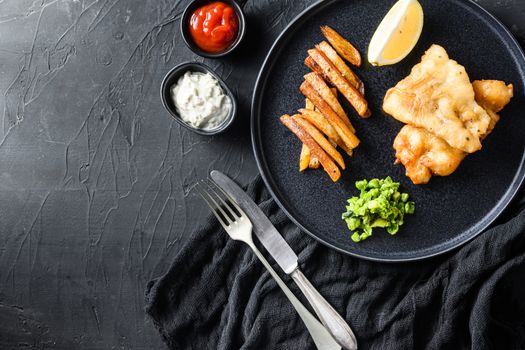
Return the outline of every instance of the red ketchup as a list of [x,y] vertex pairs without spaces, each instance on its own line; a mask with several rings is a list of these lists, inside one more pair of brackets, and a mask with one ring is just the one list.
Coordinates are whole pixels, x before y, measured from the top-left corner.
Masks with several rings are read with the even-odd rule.
[[194,42],[201,50],[212,53],[218,53],[226,50],[234,42],[237,37],[239,24],[235,9],[223,2],[217,1],[203,6],[194,11],[190,20],[190,30],[191,36]]

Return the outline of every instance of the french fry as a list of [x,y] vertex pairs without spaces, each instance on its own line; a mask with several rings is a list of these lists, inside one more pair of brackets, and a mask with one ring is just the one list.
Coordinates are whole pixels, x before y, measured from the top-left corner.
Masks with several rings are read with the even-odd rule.
[[322,52],[317,49],[310,49],[308,52],[309,56],[318,64],[330,81],[352,105],[361,117],[366,117],[368,113],[368,104],[360,92],[355,89],[341,74],[331,62]]
[[297,123],[308,133],[327,154],[344,170],[345,168],[345,164],[342,156],[330,142],[325,138],[321,132],[305,119],[299,115],[295,115],[291,118]]
[[352,149],[347,146],[342,141],[341,144],[338,144],[339,148],[340,146],[342,150],[343,149],[348,156],[351,157],[353,156],[353,149]]
[[[347,147],[346,146],[342,140],[340,140],[340,143],[336,143],[350,156],[352,156],[352,150]],[[330,89],[332,92],[336,97],[337,99],[338,93],[337,88],[331,87]],[[355,130],[349,119],[348,120],[348,124],[350,127],[351,131],[355,134]],[[319,113],[319,112],[315,107],[315,111]],[[327,119],[323,117],[325,120]]]
[[[330,78],[326,76],[318,64],[309,56],[304,60],[304,64],[313,71],[317,73],[322,76],[325,81],[329,84],[333,86],[334,85],[330,80]],[[369,110],[368,109],[364,117],[366,118],[370,116],[371,116],[371,111]]]
[[304,109],[298,109],[299,113],[301,113],[301,116],[307,120],[316,127],[328,137],[330,141],[334,143],[342,149],[351,157],[353,153],[352,149],[348,148],[335,130],[325,117],[318,112],[310,110]]
[[[305,163],[307,168],[315,169],[319,168],[319,162],[315,155],[311,155],[309,150],[306,145],[303,144],[300,157],[300,168],[302,168]],[[312,110],[312,112],[315,108],[315,107],[311,101],[307,98],[305,98],[305,109]],[[308,149],[308,156],[306,156],[306,152],[305,149]]]
[[305,109],[310,110],[314,110],[315,107],[314,106],[312,102],[307,98],[305,100]]
[[[303,63],[313,71],[321,75],[323,73],[319,66],[313,60],[309,55],[305,60]],[[341,139],[338,143],[338,146],[342,148],[350,157],[353,153],[352,148],[348,147]],[[330,88],[335,95],[337,95],[337,89],[335,88]],[[306,98],[307,104],[309,107],[308,103],[312,103],[311,102],[308,98]],[[318,112],[319,112],[317,108],[314,105],[314,110]],[[323,74],[323,78],[325,78],[326,80],[326,78]]]
[[325,75],[325,74],[319,65],[309,56],[307,56],[304,61],[304,64],[314,72],[322,76],[325,81],[329,84],[333,86],[333,84],[330,80],[328,76]]
[[359,143],[359,139],[355,136],[347,126],[331,108],[317,93],[308,82],[304,81],[300,86],[300,90],[305,96],[311,100],[314,105],[318,108],[320,112],[328,121],[336,131],[348,148],[353,149],[357,147]]
[[317,143],[303,128],[288,115],[283,115],[280,119],[281,123],[284,125],[298,137],[304,145],[305,144],[309,149],[311,153],[316,155],[324,169],[328,174],[332,180],[334,182],[338,181],[341,175],[341,173],[339,169],[335,163]]
[[332,47],[325,41],[323,41],[317,45],[316,44],[316,48],[322,52],[333,64],[341,73],[342,76],[347,79],[349,83],[353,86],[364,96],[364,84],[360,79],[343,60]]
[[299,169],[301,172],[307,169],[309,165],[310,161],[310,150],[307,146],[303,144],[301,149],[299,165]]
[[320,163],[319,160],[316,155],[311,155],[310,160],[308,167],[311,169],[318,169],[320,167]]
[[331,140],[337,143],[342,140],[338,134],[332,126],[323,115],[318,112],[310,110],[304,109],[299,109],[298,111],[301,115],[303,117],[311,123],[322,132]]
[[304,78],[314,89],[328,104],[332,109],[343,121],[348,126],[351,131],[355,133],[355,130],[350,121],[339,102],[336,96],[321,77],[318,73],[313,72],[305,75]]
[[339,54],[346,60],[354,65],[359,67],[361,64],[361,56],[357,49],[347,40],[333,29],[328,26],[321,26],[320,28],[322,32],[325,37]]
[[[328,84],[333,86],[334,84],[331,82],[329,77],[325,75],[325,74],[319,65],[309,56],[307,56],[304,61],[304,64],[314,72],[322,76],[323,78]],[[356,77],[361,84],[363,84],[359,89],[358,89],[360,93],[364,94],[364,85],[361,80],[356,76]],[[335,88],[331,88],[333,91],[333,89],[338,90]]]

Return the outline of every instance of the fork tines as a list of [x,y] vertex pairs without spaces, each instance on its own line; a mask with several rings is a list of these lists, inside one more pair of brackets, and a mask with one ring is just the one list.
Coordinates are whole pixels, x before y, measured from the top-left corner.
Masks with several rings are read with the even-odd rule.
[[208,206],[209,206],[212,212],[223,226],[227,227],[241,218],[244,214],[244,213],[234,200],[213,181],[209,179],[198,181],[195,187]]

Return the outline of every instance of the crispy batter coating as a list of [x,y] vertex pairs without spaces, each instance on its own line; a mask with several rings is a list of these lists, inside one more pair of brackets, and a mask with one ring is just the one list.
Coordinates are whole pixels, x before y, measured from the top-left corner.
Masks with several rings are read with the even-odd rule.
[[[454,172],[465,157],[467,153],[451,146],[447,142],[441,138],[436,136],[423,128],[406,125],[401,130],[394,141],[394,148],[396,151],[396,162],[401,163],[406,167],[406,175],[412,180],[414,184],[423,184],[428,183],[432,175],[447,176]],[[485,133],[480,135],[480,139],[484,139],[493,129],[500,117],[497,113],[507,104],[509,103],[513,95],[513,88],[512,84],[506,85],[504,82],[495,80],[480,80],[472,83],[475,94],[475,98],[478,104],[483,107],[491,118],[491,121]]]
[[384,99],[383,109],[396,119],[410,125],[422,128],[443,139],[452,146],[468,153],[474,152],[481,149],[481,136],[487,133],[492,119],[485,110],[475,100],[474,90],[464,67],[449,58],[447,53],[443,47],[436,45],[432,45],[423,56],[421,62],[413,67],[409,76],[402,80],[394,87],[388,90]]

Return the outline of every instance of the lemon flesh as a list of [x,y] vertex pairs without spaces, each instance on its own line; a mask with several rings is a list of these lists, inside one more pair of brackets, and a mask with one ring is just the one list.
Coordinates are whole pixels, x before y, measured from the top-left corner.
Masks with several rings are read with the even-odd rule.
[[417,0],[399,0],[390,10],[381,22],[373,36],[369,46],[368,55],[368,59],[370,63],[377,66],[395,64],[402,60],[410,53],[417,43],[422,31],[424,18],[423,10],[420,4]]

